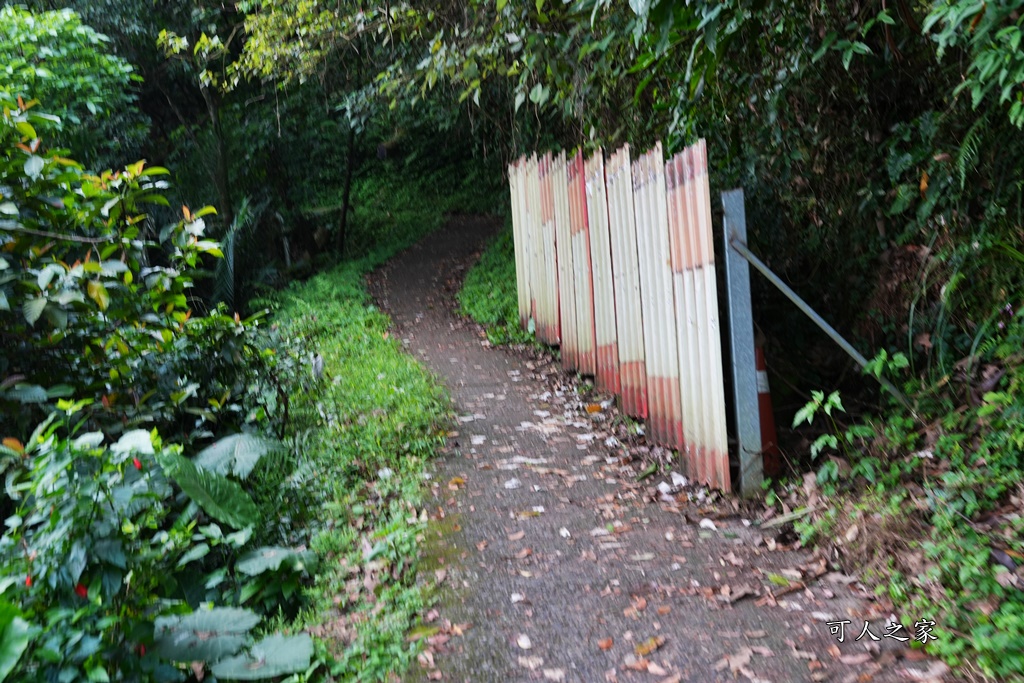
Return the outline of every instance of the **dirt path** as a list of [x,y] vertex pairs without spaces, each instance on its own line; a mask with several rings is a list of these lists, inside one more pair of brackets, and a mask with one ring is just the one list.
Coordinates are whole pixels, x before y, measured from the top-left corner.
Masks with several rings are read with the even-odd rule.
[[[928,663],[907,661],[908,646],[889,639],[855,642],[866,617],[873,619],[872,631],[881,637],[887,617],[838,577],[823,577],[783,594],[777,576],[808,577],[826,568],[806,553],[774,549],[775,540],[736,516],[701,522],[707,511],[655,502],[645,493],[664,476],[637,485],[628,456],[613,435],[614,411],[583,412],[573,380],[545,359],[486,346],[477,328],[453,315],[451,301],[470,258],[497,228],[487,219],[455,218],[445,229],[405,252],[371,277],[371,288],[381,306],[392,315],[403,344],[448,385],[461,419],[446,456],[436,467],[430,546],[441,563],[436,574],[443,584],[439,613],[428,616],[440,629],[414,678],[470,682],[555,680],[574,681],[866,681],[929,680],[912,675]],[[830,633],[830,620],[850,620],[842,645]]]

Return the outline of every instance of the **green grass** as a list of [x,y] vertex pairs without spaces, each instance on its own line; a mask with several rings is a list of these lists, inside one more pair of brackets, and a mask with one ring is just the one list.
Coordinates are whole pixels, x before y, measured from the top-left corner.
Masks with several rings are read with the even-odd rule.
[[513,237],[511,227],[507,227],[492,241],[479,260],[468,272],[458,296],[461,312],[486,327],[489,340],[494,344],[514,342],[527,342],[533,337],[519,326]]
[[296,346],[324,356],[324,374],[291,397],[292,437],[299,452],[299,469],[314,517],[310,546],[321,556],[320,571],[307,594],[308,606],[296,625],[313,629],[325,624],[324,669],[334,680],[383,681],[392,672],[402,672],[415,657],[418,646],[405,640],[427,602],[416,580],[420,538],[424,524],[416,513],[423,496],[427,463],[443,440],[448,413],[447,395],[434,379],[388,335],[389,319],[371,305],[362,284],[366,270],[385,255],[382,251],[377,257],[347,264],[283,291],[278,297],[276,318],[284,335],[303,342]]

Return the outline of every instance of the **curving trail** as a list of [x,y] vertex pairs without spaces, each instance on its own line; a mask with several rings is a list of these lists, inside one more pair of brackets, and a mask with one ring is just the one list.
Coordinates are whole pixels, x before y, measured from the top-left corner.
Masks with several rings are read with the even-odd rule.
[[[653,501],[647,491],[663,479],[635,483],[630,458],[615,439],[614,410],[591,415],[582,410],[576,381],[543,356],[488,347],[478,329],[453,313],[452,298],[471,259],[500,227],[489,218],[454,217],[445,228],[403,253],[370,277],[371,292],[393,319],[396,336],[448,386],[460,418],[444,458],[437,464],[428,544],[442,588],[439,608],[427,616],[441,628],[411,680],[487,682],[559,680],[590,683],[606,681],[770,681],[774,682],[938,680],[911,677],[906,670],[926,671],[932,662],[908,660],[909,647],[888,638],[869,649],[856,639],[867,616],[879,637],[889,616],[839,576],[821,577],[783,595],[768,573],[810,576],[825,568],[806,552],[769,550],[771,535],[744,525],[727,500],[715,513],[690,505],[681,510]],[[844,643],[838,643],[825,622],[850,619]],[[716,517],[713,530],[699,526],[705,516]],[[644,657],[644,645],[659,645]]]

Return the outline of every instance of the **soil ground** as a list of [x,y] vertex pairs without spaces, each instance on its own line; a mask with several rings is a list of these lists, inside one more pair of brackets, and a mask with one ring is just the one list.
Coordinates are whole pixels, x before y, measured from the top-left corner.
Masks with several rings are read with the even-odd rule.
[[[605,400],[580,397],[588,389],[545,354],[523,349],[491,348],[479,328],[456,315],[452,299],[467,268],[499,226],[491,218],[453,217],[447,227],[403,253],[369,278],[379,305],[393,317],[396,335],[449,389],[459,416],[444,456],[435,468],[427,551],[431,577],[440,583],[439,606],[428,614],[430,646],[409,680],[488,681],[769,681],[773,682],[937,680],[943,667],[916,655],[920,652],[891,638],[855,640],[867,619],[875,636],[883,636],[889,617],[857,581],[832,571],[825,561],[739,514],[743,508],[727,498],[707,507],[704,491],[690,487],[659,497],[655,485],[672,483],[665,471],[639,483],[626,423]],[[827,622],[849,620],[841,644]],[[913,624],[894,635],[913,638]]]

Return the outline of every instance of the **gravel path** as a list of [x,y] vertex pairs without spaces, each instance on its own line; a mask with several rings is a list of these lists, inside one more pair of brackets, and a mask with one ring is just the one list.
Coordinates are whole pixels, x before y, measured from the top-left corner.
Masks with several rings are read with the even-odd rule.
[[[440,583],[440,604],[427,618],[437,628],[412,680],[489,681],[770,681],[775,682],[932,680],[913,676],[933,663],[912,658],[908,645],[884,638],[878,644],[855,641],[867,617],[880,637],[887,618],[855,583],[848,586],[841,575],[816,576],[827,567],[805,551],[792,551],[741,518],[729,499],[707,508],[684,500],[701,494],[690,489],[673,494],[679,503],[661,501],[652,487],[668,478],[663,474],[637,484],[631,450],[622,445],[626,428],[612,407],[589,413],[583,405],[600,406],[599,398],[581,400],[577,381],[542,354],[490,348],[478,328],[453,314],[452,298],[467,267],[498,226],[490,218],[454,217],[446,228],[400,255],[370,277],[371,292],[394,320],[396,336],[448,386],[460,418],[436,470],[427,547],[434,576]],[[830,633],[829,620],[850,620],[842,645]],[[786,592],[777,582],[782,575],[805,582]]]

